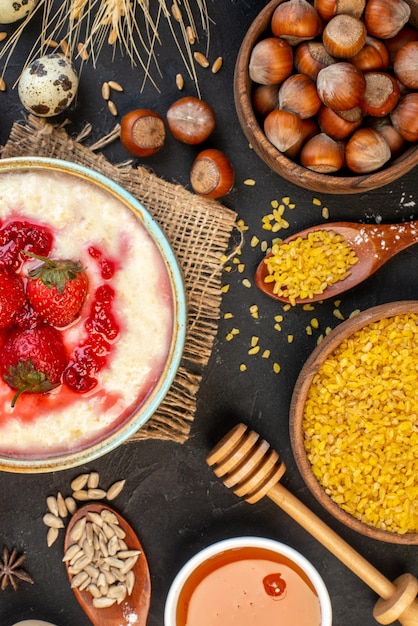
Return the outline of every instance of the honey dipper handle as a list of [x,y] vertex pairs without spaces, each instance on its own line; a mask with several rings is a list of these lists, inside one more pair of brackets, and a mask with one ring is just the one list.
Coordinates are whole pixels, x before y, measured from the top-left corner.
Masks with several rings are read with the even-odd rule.
[[360,578],[381,597],[388,598],[395,592],[395,586],[381,573],[335,532],[328,526],[280,483],[277,483],[265,494],[292,518],[296,521]]
[[405,592],[398,593],[398,587],[390,581],[319,518],[313,512],[294,496],[280,483],[277,483],[265,494],[275,503],[306,530],[364,582],[380,596],[381,600],[382,610],[375,612],[375,617],[381,624],[389,624],[397,619],[404,626],[418,626],[418,601]]

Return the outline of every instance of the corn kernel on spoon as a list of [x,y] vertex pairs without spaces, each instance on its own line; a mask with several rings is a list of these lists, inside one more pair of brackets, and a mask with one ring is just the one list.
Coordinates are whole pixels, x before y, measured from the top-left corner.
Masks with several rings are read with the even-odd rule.
[[280,481],[286,469],[277,452],[271,449],[266,440],[261,440],[256,432],[250,430],[243,424],[238,424],[225,435],[206,457],[208,465],[213,466],[215,475],[223,480],[224,484],[252,505],[266,495],[278,506],[289,515],[380,596],[374,608],[373,615],[378,623],[387,625],[397,620],[404,626],[418,626],[418,580],[411,574],[407,573],[402,575],[393,582],[389,580],[283,486]]
[[[404,249],[418,242],[418,220],[404,223],[390,224],[364,224],[348,222],[338,222],[316,225],[298,232],[283,240],[281,245],[294,241],[299,238],[306,239],[310,233],[318,231],[332,231],[342,236],[348,245],[358,258],[358,262],[351,266],[349,275],[345,278],[327,286],[321,293],[313,293],[303,298],[296,296],[295,304],[306,304],[335,297],[362,282],[368,278],[395,255]],[[255,281],[259,289],[270,297],[285,302],[290,302],[289,297],[275,293],[274,288],[275,282],[266,282],[266,278],[269,274],[266,262],[266,258],[271,256],[271,251],[258,265],[255,275]],[[330,266],[330,271],[334,270]]]

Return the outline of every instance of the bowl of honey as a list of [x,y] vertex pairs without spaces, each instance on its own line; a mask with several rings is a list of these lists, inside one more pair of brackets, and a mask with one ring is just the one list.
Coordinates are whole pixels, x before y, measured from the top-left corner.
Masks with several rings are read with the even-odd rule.
[[237,537],[220,541],[205,548],[184,564],[172,582],[165,605],[164,626],[209,626],[215,623],[220,626],[251,626],[255,623],[271,626],[278,624],[282,626],[332,626],[332,611],[330,599],[326,586],[316,568],[301,554],[291,547],[275,540],[259,537]]

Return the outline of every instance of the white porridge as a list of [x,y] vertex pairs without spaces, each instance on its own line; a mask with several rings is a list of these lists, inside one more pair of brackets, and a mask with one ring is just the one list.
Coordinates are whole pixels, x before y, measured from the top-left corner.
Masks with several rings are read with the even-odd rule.
[[65,346],[70,356],[86,339],[85,322],[94,307],[97,290],[105,285],[114,291],[111,314],[119,333],[111,343],[104,367],[94,374],[96,384],[86,393],[76,392],[64,383],[49,393],[23,393],[13,409],[10,404],[14,391],[0,378],[0,455],[30,457],[55,455],[83,448],[93,441],[98,441],[116,428],[136,411],[153,390],[165,367],[173,336],[174,299],[169,274],[159,249],[135,214],[112,194],[87,181],[73,175],[47,170],[29,170],[0,173],[0,231],[7,224],[26,222],[45,228],[52,234],[53,242],[49,257],[80,260],[88,273],[89,291],[79,320],[62,331]]

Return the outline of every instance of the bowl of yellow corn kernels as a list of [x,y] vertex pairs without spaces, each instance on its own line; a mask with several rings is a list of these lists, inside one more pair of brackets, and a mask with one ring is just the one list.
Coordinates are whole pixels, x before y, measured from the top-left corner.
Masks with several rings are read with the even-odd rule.
[[370,308],[343,322],[316,347],[302,368],[293,391],[290,410],[290,431],[292,448],[299,469],[307,486],[320,503],[341,522],[364,535],[383,541],[401,544],[418,544],[418,368],[418,301],[399,301]]

